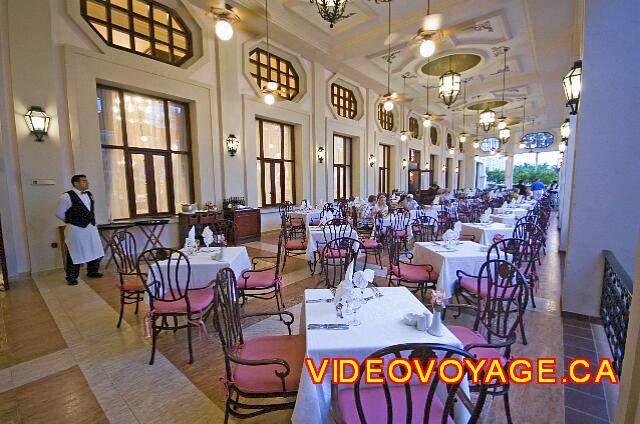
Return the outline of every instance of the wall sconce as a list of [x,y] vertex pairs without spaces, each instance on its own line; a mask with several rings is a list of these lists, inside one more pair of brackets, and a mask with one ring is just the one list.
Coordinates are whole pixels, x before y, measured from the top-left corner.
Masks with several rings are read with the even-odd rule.
[[451,156],[452,155],[455,153],[455,149],[453,148],[449,148],[448,152]]
[[565,142],[561,142],[558,147],[559,152],[561,153],[565,152],[567,145],[566,146]]
[[405,159],[403,158],[401,162],[402,169],[406,169],[407,165],[407,159]]
[[375,156],[372,154],[370,154],[368,159],[369,165],[370,167],[374,167],[376,160],[375,161]]
[[566,106],[570,107],[570,115],[577,115],[581,92],[582,80],[582,61],[579,60],[574,62],[573,66],[567,75],[563,79],[562,83],[567,101]]
[[571,133],[570,123],[568,117],[563,123],[560,128],[561,137],[563,141],[567,141]]
[[317,148],[317,158],[319,163],[323,163],[323,162],[325,158],[325,151],[323,147],[319,146]]
[[455,169],[455,173],[459,173],[459,167],[456,167]]
[[50,118],[44,111],[41,107],[37,106],[31,106],[28,111],[24,116],[27,125],[31,133],[36,136],[36,141],[44,141],[43,138],[46,134],[47,135]]
[[237,137],[233,134],[230,134],[226,139],[227,151],[229,152],[230,156],[235,156],[238,150],[239,146],[239,141]]
[[430,170],[430,163],[426,162],[428,163],[425,163],[425,170],[428,171]]
[[444,164],[442,167],[442,172],[446,172],[447,168],[446,164],[445,166]]

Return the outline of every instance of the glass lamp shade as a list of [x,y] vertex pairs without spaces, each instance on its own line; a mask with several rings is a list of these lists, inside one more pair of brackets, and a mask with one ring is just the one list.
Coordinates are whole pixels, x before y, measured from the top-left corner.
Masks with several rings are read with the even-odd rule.
[[[333,28],[336,22],[342,18],[345,11],[347,0],[315,0],[318,11],[321,17],[330,24],[330,28]],[[312,4],[314,0],[311,0]]]
[[271,93],[266,93],[264,96],[264,102],[268,105],[273,105],[275,102],[275,96]]
[[50,117],[46,114],[42,108],[38,106],[32,106],[24,116],[27,125],[29,130],[32,134],[36,136],[36,141],[43,141],[43,137],[47,134],[50,121]]
[[421,42],[419,50],[422,57],[428,57],[432,56],[435,51],[435,43],[430,39],[426,39]]
[[504,118],[500,118],[497,126],[498,130],[502,130],[506,128],[507,126],[507,124]]
[[486,132],[494,126],[496,122],[495,112],[491,109],[487,109],[480,113],[479,123],[482,128]]
[[319,163],[323,163],[323,162],[325,158],[325,151],[323,147],[318,147],[317,150],[317,158]]
[[506,127],[505,128],[500,130],[499,133],[499,139],[504,143],[506,143],[508,140],[510,136],[510,129]]
[[455,153],[455,149],[453,148],[449,148],[448,153],[452,155]]
[[447,106],[449,106],[454,103],[457,97],[460,92],[461,86],[461,75],[450,70],[444,74],[440,77],[439,92],[439,96]]
[[227,20],[221,19],[216,23],[215,30],[217,37],[221,40],[226,41],[231,39],[233,35],[233,28],[231,24]]
[[568,139],[571,133],[571,130],[569,121],[568,119],[564,121],[560,128],[561,136],[564,139]]
[[394,103],[390,100],[386,100],[383,105],[384,110],[388,112],[394,109]]
[[407,166],[407,159],[402,159],[401,163],[402,169],[405,169]]
[[441,169],[442,169],[442,172],[446,172],[447,168],[446,165],[443,165]]
[[467,140],[467,134],[463,132],[459,136],[459,142],[461,143],[465,143]]
[[558,148],[561,153],[565,151],[567,146],[565,146],[567,145],[563,142],[559,144]]
[[582,61],[576,61],[570,71],[563,79],[563,88],[567,101],[566,105],[570,107],[570,114],[571,114],[576,116],[581,93],[582,79]]
[[368,160],[370,168],[375,166],[375,157],[372,153],[370,156],[369,154],[369,160]]
[[411,136],[411,132],[409,131],[404,131],[404,130],[400,132],[400,139],[401,141],[405,141],[409,140],[410,136]]
[[231,134],[226,138],[227,149],[231,156],[235,156],[238,150],[239,146],[239,141],[237,137],[233,134]]
[[423,122],[423,126],[426,128],[428,128],[432,126],[432,120],[428,117],[429,118],[425,118]]
[[459,167],[456,167],[455,169],[455,173],[459,173]]

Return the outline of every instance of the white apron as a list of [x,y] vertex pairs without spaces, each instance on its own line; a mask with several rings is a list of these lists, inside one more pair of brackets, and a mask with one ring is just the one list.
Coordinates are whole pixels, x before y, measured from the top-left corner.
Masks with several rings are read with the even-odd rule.
[[98,230],[96,226],[91,224],[84,228],[76,226],[70,224],[66,224],[65,233],[65,239],[68,250],[74,264],[83,264],[104,256],[104,251]]

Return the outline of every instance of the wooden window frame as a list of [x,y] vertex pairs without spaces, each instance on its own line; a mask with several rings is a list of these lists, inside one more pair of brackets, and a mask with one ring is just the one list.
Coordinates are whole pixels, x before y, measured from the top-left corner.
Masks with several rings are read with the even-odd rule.
[[[333,151],[333,164],[334,172],[337,176],[337,188],[336,199],[347,199],[346,193],[347,191],[347,180],[346,176],[348,172],[349,177],[348,182],[349,180],[348,189],[349,197],[353,195],[353,175],[352,170],[353,152],[352,143],[353,141],[351,137],[343,136],[334,134],[333,139],[334,146]],[[343,139],[343,153],[342,164],[336,164],[335,161],[335,142],[337,136]],[[347,155],[347,144],[348,148],[349,154]],[[347,157],[350,159],[347,162]]]
[[[133,0],[127,0],[128,7],[124,8],[111,2],[111,0],[80,0],[82,17],[106,44],[114,48],[176,66],[180,66],[193,56],[193,46],[192,33],[177,12],[171,8],[152,0],[138,0],[149,6],[149,12],[147,16],[136,13],[133,9]],[[93,2],[105,5],[107,19],[103,20],[89,15],[87,9],[87,2]],[[114,43],[112,29],[129,34],[130,49]],[[112,11],[120,12],[128,15],[128,28],[124,27],[112,22]],[[135,37],[150,42],[150,55],[135,49]],[[161,10],[169,15],[168,25],[154,19],[154,10]],[[149,35],[135,31],[134,20],[142,21],[148,25]],[[156,26],[167,31],[168,41],[161,40],[154,35]],[[164,45],[170,53],[168,58],[162,56],[157,53],[156,45]],[[185,38],[186,44],[184,48],[177,46],[174,41],[174,34]],[[106,27],[107,33],[106,39],[94,25],[101,25]],[[179,57],[175,56],[175,51],[183,52],[185,56]],[[173,21],[183,29],[174,28]]]
[[331,102],[339,116],[350,119],[355,119],[357,112],[357,100],[352,90],[338,84],[332,82],[331,87]]
[[379,158],[379,165],[378,169],[379,173],[379,192],[383,192],[389,194],[390,164],[390,154],[391,146],[381,144],[378,146],[382,147],[382,158]]
[[446,144],[448,149],[452,149],[453,147],[455,150],[455,144],[453,140],[453,137],[451,133],[447,133],[446,138]]
[[437,146],[439,141],[438,138],[438,132],[436,128],[432,125],[429,130],[429,135],[430,141],[432,145]]
[[[300,78],[295,68],[291,62],[272,53],[256,47],[249,54],[249,61],[250,65],[255,65],[257,74],[250,71],[250,74],[255,81],[259,89],[263,89],[268,81],[274,81],[278,83],[279,90],[277,95],[287,100],[293,100],[299,94],[300,86]],[[273,71],[277,74],[275,78],[268,78]],[[275,59],[276,63],[275,67],[271,66],[271,59]],[[263,77],[261,70],[266,70],[267,77]],[[280,79],[284,76],[287,83],[283,84]],[[267,63],[262,63],[261,58],[265,56]],[[295,81],[295,87],[292,86],[291,81]],[[284,70],[281,69],[284,64]]]
[[378,103],[378,120],[382,128],[389,131],[393,131],[394,127],[394,117],[392,111],[386,111],[382,103]]
[[[295,139],[294,126],[292,125],[266,119],[258,118],[256,120],[259,130],[259,138],[260,148],[258,152],[257,160],[260,165],[260,177],[261,181],[259,189],[262,207],[267,207],[276,206],[285,202],[285,190],[286,184],[285,167],[285,163],[291,163],[292,174],[291,179],[291,190],[293,198],[289,200],[295,204],[296,202],[295,177],[296,172],[295,165]],[[264,158],[264,131],[263,126],[265,122],[281,126],[281,145],[282,159]],[[270,166],[271,172],[271,189],[272,197],[269,204],[266,200],[265,177],[266,168],[264,164],[280,164],[280,186],[281,200],[275,199],[275,166]],[[285,134],[284,127],[289,127],[291,137],[290,144],[291,148],[290,159],[284,159],[285,143]]]
[[[101,144],[101,149],[118,150],[123,152],[129,208],[129,218],[173,215],[176,214],[175,205],[175,195],[173,181],[173,154],[180,154],[187,155],[189,164],[192,164],[192,150],[189,111],[187,104],[173,100],[104,85],[97,85],[97,89],[109,90],[117,92],[120,103],[120,122],[122,134],[122,145]],[[136,147],[129,146],[126,124],[125,93],[163,101],[165,132],[167,149],[160,149]],[[148,205],[149,213],[137,213],[135,201],[136,197],[131,156],[135,154],[142,154],[145,158],[145,171]],[[187,150],[172,150],[171,145],[171,132],[169,114],[169,103],[174,103],[182,105],[185,112],[185,119],[187,139]],[[153,156],[163,156],[165,160],[166,181],[168,196],[169,212],[158,212],[155,188],[155,175],[153,161]],[[193,167],[189,165],[189,173],[188,177],[190,186],[190,202],[194,201],[195,196],[194,191]]]

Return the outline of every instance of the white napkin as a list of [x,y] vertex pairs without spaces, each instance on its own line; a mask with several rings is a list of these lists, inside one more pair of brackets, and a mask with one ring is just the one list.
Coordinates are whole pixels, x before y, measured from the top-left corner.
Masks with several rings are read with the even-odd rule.
[[489,222],[491,213],[491,208],[487,208],[484,212],[480,217],[480,221],[481,223],[485,223]]
[[523,203],[524,199],[524,196],[523,195],[519,195],[517,201],[517,203]]
[[459,221],[457,221],[454,225],[454,230],[453,228],[454,235],[456,240],[459,239],[461,233],[462,227],[462,223]]
[[336,289],[334,297],[334,304],[339,304],[344,296],[353,290],[354,288],[352,280],[352,276],[354,267],[354,262],[352,261],[348,267],[346,271],[345,279],[340,283]]
[[209,226],[207,226],[203,229],[202,234],[203,240],[206,246],[210,246],[213,242],[213,233]]
[[443,234],[442,238],[445,243],[450,242],[450,241],[455,239],[455,234],[453,230],[448,230]]
[[508,201],[504,201],[501,207],[502,208],[507,208],[508,206]]
[[188,233],[188,238],[191,242],[195,242],[195,226],[191,226],[191,227]]
[[362,290],[366,289],[373,281],[375,275],[373,269],[367,269],[355,272],[353,276],[353,285],[358,288]]

